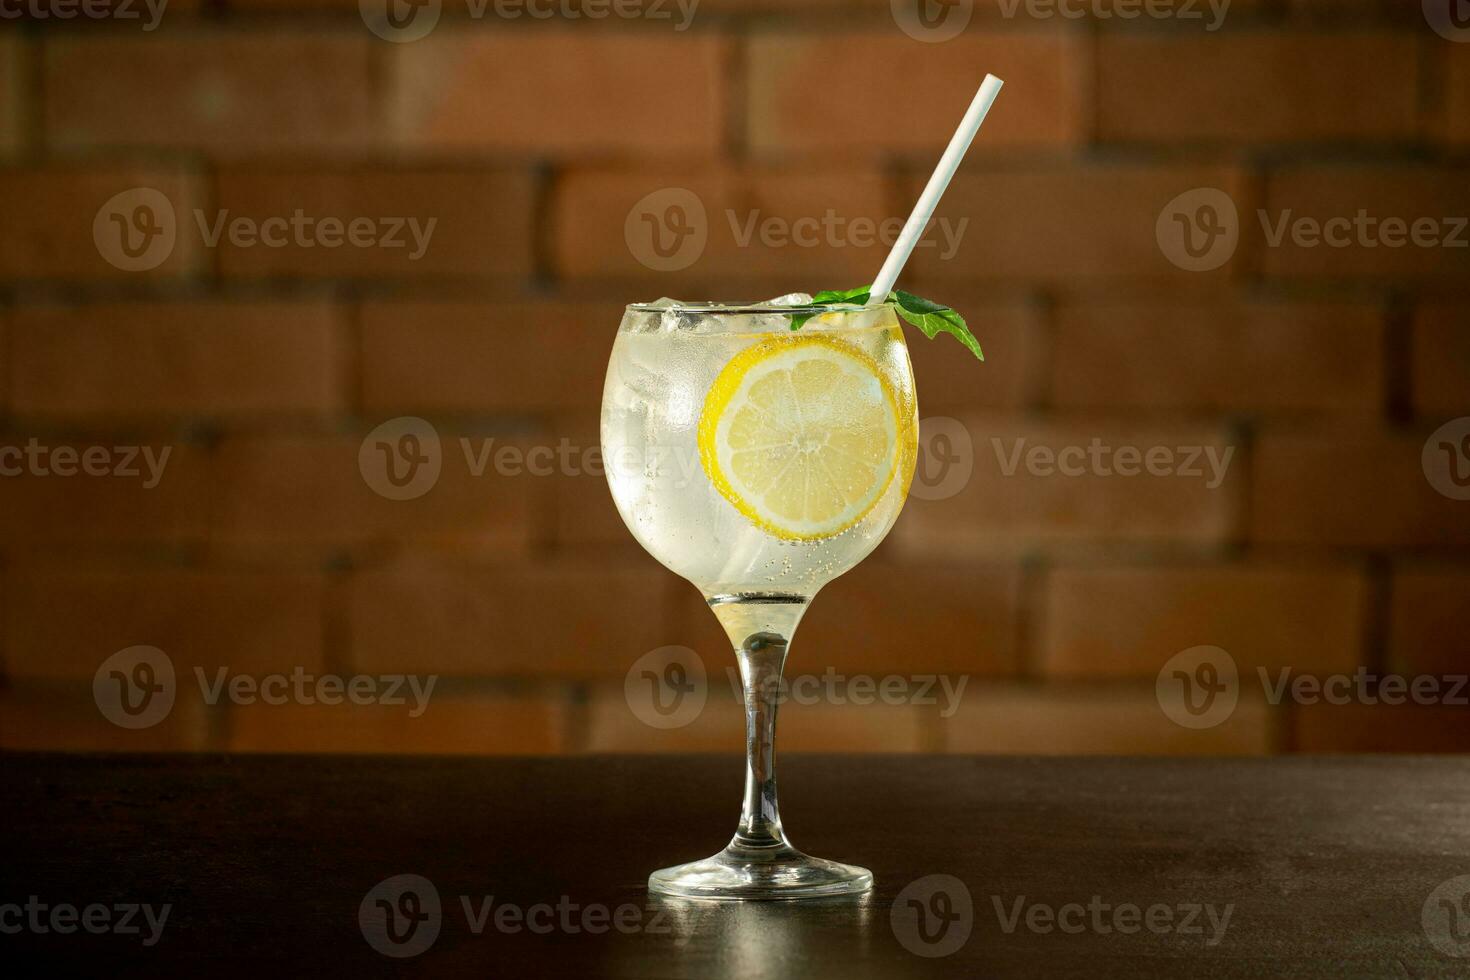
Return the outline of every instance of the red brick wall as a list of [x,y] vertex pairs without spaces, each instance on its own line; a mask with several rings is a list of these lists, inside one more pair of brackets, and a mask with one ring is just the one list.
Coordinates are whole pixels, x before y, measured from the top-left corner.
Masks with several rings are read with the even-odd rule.
[[[1065,3],[1075,20],[1021,0],[958,0],[964,31],[940,41],[888,0],[704,0],[684,16],[509,18],[452,0],[424,38],[390,42],[371,31],[353,0],[171,0],[158,24],[29,16],[0,27],[0,448],[38,446],[49,460],[0,479],[0,748],[456,752],[737,750],[741,732],[725,640],[694,591],[640,551],[617,517],[594,461],[602,377],[622,303],[665,295],[747,298],[866,282],[886,250],[852,238],[817,247],[740,242],[727,217],[901,219],[986,70],[1009,83],[939,212],[962,232],[953,255],[921,248],[903,284],[966,311],[989,356],[981,367],[951,343],[911,338],[929,449],[963,456],[943,480],[936,465],[878,555],[822,592],[794,642],[791,673],[867,680],[932,675],[964,691],[956,703],[844,703],[825,695],[782,714],[786,748],[882,751],[1180,753],[1470,749],[1470,712],[1452,678],[1470,671],[1470,505],[1447,475],[1470,416],[1470,245],[1470,105],[1470,41],[1437,34],[1418,3],[1234,0],[1223,21],[1125,16],[1135,5]],[[257,681],[275,675],[436,677],[429,708],[202,698],[194,669]],[[663,730],[641,722],[623,687],[635,660],[669,644],[697,648],[709,675],[708,704],[687,726]],[[397,501],[375,491],[358,463],[365,435],[406,415],[428,419],[443,442],[440,478],[425,495]],[[286,217],[432,219],[427,247],[261,245],[214,223]],[[177,677],[173,709],[136,730],[109,722],[93,684],[108,657],[141,644],[162,650]],[[692,191],[706,212],[704,250],[682,270],[652,270],[625,232],[638,201],[671,187]],[[1045,456],[1097,443],[1111,450],[1196,447],[1231,459],[1221,478],[1056,471]],[[1220,647],[1240,674],[1236,708],[1198,728],[1176,722],[1171,657],[1198,646]],[[1447,680],[1426,704],[1382,705],[1371,684],[1333,704],[1269,694],[1282,670],[1313,683],[1364,673]],[[547,475],[469,470],[460,441],[556,461]],[[93,466],[111,474],[132,446],[170,452],[160,476],[58,475],[93,449]],[[1182,230],[1223,199],[1238,216],[1202,259],[1190,259]],[[143,204],[170,229],[140,258],[122,252],[117,227]],[[1400,219],[1397,247],[1348,225],[1329,243],[1297,223],[1357,216]],[[1043,452],[1006,473],[1015,450]]]

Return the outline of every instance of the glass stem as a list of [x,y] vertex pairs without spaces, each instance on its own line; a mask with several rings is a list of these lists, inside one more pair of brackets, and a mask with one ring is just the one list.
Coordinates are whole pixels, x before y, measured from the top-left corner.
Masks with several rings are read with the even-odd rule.
[[772,632],[756,632],[747,637],[736,652],[743,683],[746,714],[746,774],[742,816],[732,846],[765,848],[785,846],[778,804],[774,765],[776,720],[781,691],[781,679],[787,652],[787,638]]

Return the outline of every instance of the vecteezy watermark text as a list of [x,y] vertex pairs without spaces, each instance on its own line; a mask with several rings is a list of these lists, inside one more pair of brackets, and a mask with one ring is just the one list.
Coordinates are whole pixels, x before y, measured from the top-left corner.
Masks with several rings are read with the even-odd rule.
[[[581,903],[564,894],[555,901],[524,904],[497,899],[495,895],[460,895],[458,903],[467,932],[478,937],[488,929],[507,934],[526,932],[544,936],[552,933],[601,935],[606,933],[667,935],[674,932],[665,910],[647,909],[630,902],[613,907],[599,902]],[[447,919],[437,887],[423,875],[401,874],[384,879],[368,891],[358,906],[358,923],[365,940],[375,950],[394,959],[420,955],[434,944]],[[675,938],[675,945],[683,945],[684,939]]]
[[170,446],[159,447],[126,445],[77,447],[68,445],[46,446],[33,436],[23,445],[0,445],[0,477],[32,476],[41,478],[106,477],[141,480],[144,489],[154,489],[160,482],[172,451]]
[[[1408,216],[1384,215],[1363,207],[1350,214],[1319,216],[1298,214],[1292,207],[1273,212],[1262,207],[1255,213],[1266,248],[1333,249],[1470,249],[1470,218],[1462,215],[1430,215]],[[1196,188],[1178,195],[1164,206],[1156,222],[1156,240],[1161,251],[1172,264],[1188,271],[1204,272],[1219,268],[1234,256],[1242,235],[1241,219],[1233,197],[1219,188]]]
[[1145,18],[1158,20],[1205,21],[1204,30],[1215,33],[1222,26],[1233,0],[996,0],[1003,16],[1011,20],[1021,13],[1030,19],[1044,20],[1058,17],[1069,20],[1094,19],[1104,21],[1113,19],[1134,20]]
[[[826,248],[892,246],[903,226],[903,218],[889,218],[881,221],[866,217],[845,217],[828,207],[821,216],[806,216],[794,218],[765,214],[757,208],[742,216],[732,208],[725,212],[732,239],[739,248],[748,248],[754,240],[768,248],[796,247],[803,248]],[[966,216],[954,221],[943,216],[927,225],[916,247],[922,249],[938,248],[939,259],[948,260],[956,254],[970,220]]]
[[[426,710],[439,676],[394,674],[342,676],[308,671],[299,665],[288,671],[258,675],[234,673],[222,666],[210,671],[195,665],[193,671],[203,702],[212,706],[225,699],[236,705],[264,704],[274,706],[288,704],[337,706],[342,704],[404,706],[410,718],[419,718]],[[171,712],[179,690],[173,660],[156,646],[138,645],[121,650],[104,660],[93,676],[93,699],[103,716],[119,727],[136,730],[151,727],[163,721]]]
[[1274,216],[1261,208],[1257,215],[1268,247],[1280,247],[1289,236],[1293,245],[1302,248],[1313,248],[1323,245],[1338,249],[1351,247],[1399,249],[1408,246],[1425,249],[1434,247],[1457,248],[1470,247],[1470,238],[1466,234],[1470,219],[1460,216],[1404,218],[1391,216],[1381,217],[1361,208],[1353,216],[1335,216],[1324,219],[1295,215],[1293,209],[1284,209]]
[[[358,455],[359,472],[368,488],[390,500],[412,500],[423,496],[436,486],[445,465],[445,450],[437,429],[424,418],[404,416],[388,420],[373,429],[362,441]],[[601,446],[579,444],[564,436],[554,444],[526,445],[515,440],[460,437],[456,442],[467,473],[477,479],[492,473],[501,477],[598,476],[605,474]],[[631,452],[619,455],[623,469],[614,472],[642,472],[644,455]],[[701,466],[696,454],[690,453],[679,465],[679,471],[686,480]],[[662,452],[654,447],[649,454]],[[680,454],[669,453],[670,460]]]
[[[958,709],[961,697],[969,679],[968,675],[919,674],[908,676],[893,674],[878,678],[867,674],[845,675],[828,666],[822,674],[799,674],[788,678],[783,676],[772,679],[761,693],[763,698],[779,704],[789,701],[798,704],[868,705],[872,704],[933,706],[940,705],[939,717],[950,718]],[[737,699],[742,698],[744,689],[740,672],[735,667],[725,667],[732,695]]]
[[[776,704],[889,705],[939,706],[940,717],[949,718],[957,711],[970,676],[934,674],[897,675],[843,674],[828,666],[821,674],[799,674],[772,678],[754,693],[761,701]],[[624,697],[633,715],[651,727],[662,729],[682,728],[696,720],[707,703],[709,692],[708,675],[702,658],[691,648],[672,644],[652,650],[635,660],[625,676]],[[732,701],[738,704],[747,696],[743,680],[737,668],[725,668]]]
[[1361,667],[1351,674],[1332,674],[1324,676],[1296,673],[1289,667],[1278,668],[1273,678],[1266,667],[1257,667],[1257,673],[1267,701],[1274,706],[1289,698],[1293,703],[1305,705],[1324,703],[1335,705],[1356,704],[1397,706],[1408,703],[1423,705],[1469,706],[1470,675],[1458,674],[1409,676],[1398,674],[1380,674]]
[[405,258],[415,262],[425,254],[438,219],[431,216],[422,222],[416,217],[355,217],[347,219],[331,216],[319,217],[306,214],[303,209],[296,208],[289,217],[278,216],[261,219],[248,216],[231,216],[227,209],[218,211],[212,219],[207,219],[204,211],[196,208],[193,213],[204,244],[211,249],[217,247],[222,236],[233,246],[243,248],[259,244],[269,248],[297,247],[334,249],[345,245],[357,248],[411,248]]
[[[684,32],[691,24],[700,0],[448,0],[449,5],[475,21],[489,16],[506,21],[542,21],[557,18],[564,20],[600,20],[611,18],[629,20],[674,21],[675,32]],[[359,11],[364,24],[378,37],[394,43],[406,43],[421,39],[433,31],[442,15],[446,0],[359,0]]]
[[58,20],[63,21],[76,19],[130,21],[143,20],[142,30],[149,33],[157,28],[166,10],[168,0],[0,0],[0,19],[7,20],[26,19],[40,21]]
[[289,703],[305,705],[321,704],[332,706],[348,703],[361,706],[371,705],[404,706],[412,699],[407,715],[411,718],[419,718],[426,709],[438,677],[398,674],[341,676],[330,674],[314,674],[297,665],[290,672],[263,675],[231,674],[226,667],[217,667],[211,680],[202,667],[195,667],[193,671],[205,702],[213,707],[223,696],[236,705],[260,703],[277,706]]
[[[1206,948],[1217,946],[1225,939],[1235,903],[1107,901],[1098,893],[1082,901],[1046,902],[1019,895],[992,894],[988,896],[999,932],[1010,935],[1022,930],[1041,935],[1057,934],[1130,935],[1142,933],[1198,938]],[[897,895],[890,909],[890,924],[896,939],[909,951],[926,959],[952,955],[965,945],[976,925],[975,903],[965,882],[950,874],[930,874],[909,883]]]
[[[792,216],[771,214],[759,209],[725,209],[723,216],[731,244],[740,250],[757,246],[768,249],[796,248],[811,249],[875,248],[894,244],[905,220],[895,217],[848,216],[829,206],[820,213]],[[686,188],[671,187],[656,190],[635,201],[625,218],[624,233],[630,254],[642,265],[655,271],[678,271],[692,266],[703,254],[712,234],[720,230],[720,223],[711,221],[701,196]],[[940,260],[952,259],[958,251],[970,219],[941,217],[927,225],[917,244],[918,249],[936,249]]]
[[[1470,707],[1470,674],[1412,675],[1376,672],[1362,666],[1350,673],[1319,674],[1300,672],[1289,666],[1270,668],[1258,665],[1254,672],[1265,702],[1275,707],[1287,701],[1300,705],[1328,704],[1337,706],[1351,704],[1396,706],[1406,704]],[[1156,698],[1163,713],[1181,727],[1196,729],[1212,728],[1229,719],[1238,705],[1243,685],[1235,659],[1225,650],[1216,646],[1196,646],[1176,654],[1165,663],[1156,677]]]
[[1061,933],[1066,934],[1132,934],[1143,932],[1159,935],[1201,936],[1206,947],[1217,946],[1224,938],[1234,907],[1234,902],[1218,907],[1212,903],[1153,903],[1146,905],[1128,902],[1115,903],[1105,902],[1100,895],[1092,895],[1086,903],[1068,902],[1058,905],[1028,900],[1024,894],[1007,898],[992,894],[991,901],[999,926],[1004,933],[1011,934],[1023,926],[1027,931],[1039,934]]
[[1028,446],[1025,438],[1015,439],[1007,450],[1003,438],[992,437],[991,442],[1002,476],[1014,476],[1023,464],[1030,475],[1041,477],[1059,475],[1067,477],[1100,476],[1136,477],[1142,475],[1204,479],[1207,489],[1217,489],[1225,480],[1234,452],[1235,446],[1224,447],[1223,452],[1212,446],[1193,445],[1140,447],[1127,445],[1115,447],[1106,444],[1099,438],[1093,438],[1087,446],[1071,445],[1057,449],[1046,445]]
[[141,941],[143,946],[152,947],[158,943],[172,909],[172,904],[166,903],[156,907],[147,903],[88,904],[82,907],[69,903],[45,903],[36,895],[30,895],[24,905],[17,902],[0,904],[0,934],[13,935],[25,932],[41,935],[53,933],[67,935],[81,931],[91,934],[141,935],[145,923],[148,931]]
[[[438,218],[409,216],[347,216],[308,214],[304,208],[294,208],[289,214],[260,216],[232,214],[228,208],[209,213],[196,207],[191,212],[201,243],[212,250],[224,242],[236,248],[320,248],[330,250],[342,248],[402,250],[407,261],[417,261],[427,253]],[[112,196],[100,207],[93,219],[93,239],[99,253],[109,264],[125,271],[146,271],[158,267],[173,254],[179,234],[179,223],[172,201],[156,188],[135,187]]]

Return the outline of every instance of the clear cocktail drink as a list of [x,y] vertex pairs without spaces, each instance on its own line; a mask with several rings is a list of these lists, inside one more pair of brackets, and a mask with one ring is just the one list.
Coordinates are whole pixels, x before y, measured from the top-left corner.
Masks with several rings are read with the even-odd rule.
[[[649,887],[667,893],[700,897],[779,898],[848,893],[870,887],[866,870],[805,857],[790,846],[781,830],[772,765],[776,694],[788,643],[809,601],[825,584],[855,566],[883,540],[900,512],[912,476],[917,446],[917,409],[907,347],[893,307],[883,304],[834,310],[775,306],[629,306],[615,341],[604,393],[601,434],[608,481],[620,513],[635,537],[654,557],[699,588],[724,626],[740,661],[746,691],[748,768],[744,813],[732,845],[713,858],[655,873]],[[793,317],[809,315],[799,330],[791,330]]]

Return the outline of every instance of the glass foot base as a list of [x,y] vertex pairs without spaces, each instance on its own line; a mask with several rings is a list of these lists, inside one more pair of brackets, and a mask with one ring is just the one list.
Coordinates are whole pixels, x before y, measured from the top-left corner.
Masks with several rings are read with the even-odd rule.
[[872,888],[873,876],[868,869],[810,857],[787,845],[765,848],[754,848],[733,844],[719,853],[705,859],[659,870],[649,876],[649,892],[682,897],[721,900],[789,900],[859,894]]

